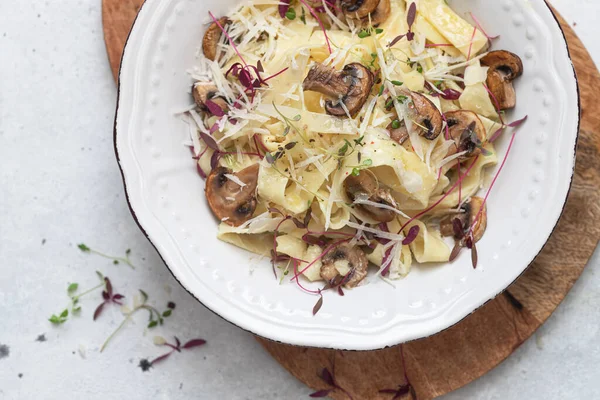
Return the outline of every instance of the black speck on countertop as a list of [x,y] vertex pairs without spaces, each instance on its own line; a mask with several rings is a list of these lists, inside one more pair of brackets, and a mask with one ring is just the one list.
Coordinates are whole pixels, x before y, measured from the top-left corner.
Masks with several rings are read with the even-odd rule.
[[0,344],[0,360],[9,356],[10,350],[8,346],[6,345]]
[[144,372],[148,371],[152,366],[152,364],[147,360],[149,359],[141,359],[138,365]]
[[41,334],[37,336],[36,341],[40,342],[44,342],[48,339],[45,336],[45,334]]
[[42,243],[43,246],[46,242],[46,240],[47,239],[43,238],[41,243]]
[[24,377],[23,376],[23,373],[19,373],[18,376],[20,378]]

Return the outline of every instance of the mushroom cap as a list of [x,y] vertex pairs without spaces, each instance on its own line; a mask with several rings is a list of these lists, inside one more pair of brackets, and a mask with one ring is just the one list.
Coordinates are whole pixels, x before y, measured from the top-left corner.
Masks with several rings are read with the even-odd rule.
[[[217,47],[222,34],[221,28],[220,28],[215,21],[209,27],[204,36],[202,46],[205,57],[211,61],[215,61],[217,54]],[[227,17],[221,17],[218,21],[221,26],[225,29],[230,22]]]
[[320,273],[322,278],[329,282],[336,278],[340,273],[336,267],[337,263],[347,262],[347,266],[350,270],[344,286],[348,288],[356,287],[367,275],[368,265],[368,261],[366,255],[360,247],[351,245],[347,243],[343,243],[333,248],[323,257],[321,271]]
[[[230,169],[224,167],[220,167],[213,169],[207,178],[205,190],[206,197],[210,207],[215,216],[220,220],[232,226],[239,226],[251,218],[257,206],[256,189],[258,180],[259,164],[254,164],[234,174]],[[242,187],[226,177],[230,174],[238,178],[242,182],[246,184]]]
[[369,16],[362,19],[364,25],[370,24],[374,26],[378,26],[385,22],[390,15],[391,11],[391,0],[380,0],[379,4],[375,10],[375,11],[370,14],[370,19]]
[[504,50],[500,51],[494,51],[490,52],[480,60],[481,64],[489,67],[486,83],[488,87],[496,99],[500,110],[514,108],[516,104],[516,95],[512,81],[523,74],[523,66],[522,61],[519,56]]
[[[487,227],[487,206],[482,198],[474,196],[466,203],[462,207],[463,213],[448,215],[440,221],[440,231],[443,236],[452,236],[458,240],[464,240],[464,235],[466,235],[473,225],[473,241],[478,242],[482,237]],[[461,237],[457,237],[453,224],[455,219],[459,220],[463,229],[463,234]],[[475,221],[480,210],[482,210],[478,220]]]
[[346,112],[341,105],[342,101],[348,110],[350,116],[354,117],[361,109],[367,100],[374,83],[374,77],[370,70],[360,63],[352,63],[345,66],[341,72],[319,63],[312,67],[303,83],[304,90],[311,91],[315,91],[336,98],[336,101],[328,100],[325,104],[326,112],[331,115],[342,117],[347,116]]
[[455,146],[450,147],[448,151],[447,156],[466,151],[467,153],[459,158],[463,159],[467,159],[476,155],[480,154],[480,147],[486,138],[486,130],[483,124],[477,114],[471,111],[465,110],[449,111],[445,115],[451,139],[455,141]]
[[224,112],[228,112],[229,106],[224,98],[217,95],[218,89],[214,84],[210,83],[210,84],[197,83],[192,86],[192,94],[194,99],[197,106],[204,110],[207,110],[206,103],[207,100],[210,100],[219,106]]
[[362,19],[375,12],[381,0],[341,0],[341,7],[343,11],[347,18],[354,19]]
[[[396,203],[389,189],[381,187],[373,176],[369,173],[361,173],[357,176],[352,175],[347,178],[344,182],[345,191],[349,198],[353,201],[360,196],[366,197],[369,201],[391,207],[395,207]],[[360,209],[373,219],[379,222],[389,222],[395,219],[396,213],[391,210],[364,204],[359,204],[355,206]]]
[[415,115],[412,117],[413,121],[417,124],[417,128],[420,129],[420,135],[429,140],[433,140],[437,138],[442,131],[443,119],[441,113],[432,101],[422,94],[415,92],[410,92],[410,96],[412,100],[413,107],[412,109]]

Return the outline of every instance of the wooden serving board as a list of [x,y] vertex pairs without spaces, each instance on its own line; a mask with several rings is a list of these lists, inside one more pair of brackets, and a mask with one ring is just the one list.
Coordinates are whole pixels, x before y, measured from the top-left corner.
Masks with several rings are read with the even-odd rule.
[[[366,352],[350,352],[296,347],[257,338],[271,355],[285,368],[300,380],[316,390],[329,388],[315,373],[335,362],[335,373],[338,384],[349,392],[354,399],[391,399],[393,395],[377,393],[380,389],[395,388],[404,381],[401,351],[405,354],[408,376],[420,400],[431,399],[461,387],[480,377],[503,361],[541,326],[561,302],[580,275],[600,240],[600,117],[595,108],[600,101],[596,88],[600,87],[600,75],[584,46],[564,20],[558,16],[564,30],[578,77],[582,108],[576,170],[572,188],[562,217],[545,248],[523,275],[502,295],[489,302],[458,324],[434,336],[383,350]],[[116,80],[124,45],[131,27],[143,0],[103,0],[103,17],[105,38],[110,61]],[[335,399],[345,399],[349,397],[340,391],[333,391],[329,395]]]

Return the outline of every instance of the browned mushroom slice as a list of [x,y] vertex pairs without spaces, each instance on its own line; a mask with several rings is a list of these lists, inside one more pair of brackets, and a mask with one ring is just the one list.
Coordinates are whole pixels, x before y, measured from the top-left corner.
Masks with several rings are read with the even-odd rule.
[[414,107],[413,111],[416,115],[412,119],[420,131],[420,135],[429,140],[433,140],[438,137],[442,130],[443,119],[440,112],[433,102],[423,95],[412,91],[410,95]]
[[[413,121],[414,125],[413,129],[418,130],[419,134],[429,140],[433,140],[438,137],[442,130],[443,119],[441,114],[433,102],[423,95],[416,92],[407,93],[411,99],[410,112],[409,118]],[[387,128],[391,138],[401,144],[408,138],[408,131],[403,120],[396,120],[399,125],[396,129],[393,121]]]
[[[396,207],[396,203],[389,189],[380,187],[374,177],[366,171],[357,176],[351,175],[344,181],[344,185],[346,193],[351,200],[354,201],[359,198],[363,198],[375,203],[394,208]],[[398,215],[391,209],[377,207],[373,205],[359,204],[355,206],[360,209],[376,221],[381,222],[390,222]]]
[[[482,238],[487,226],[487,207],[484,203],[483,199],[479,197],[472,197],[469,202],[468,202],[462,206],[462,213],[458,214],[448,215],[440,221],[440,231],[442,235],[447,237],[452,236],[458,240],[462,240],[466,234],[470,231],[472,225],[475,223],[472,231],[473,235],[473,241],[477,242]],[[457,232],[454,226],[454,220],[458,220],[461,223],[456,225],[462,227],[462,231]],[[481,209],[481,213],[476,222],[475,221]]]
[[357,63],[352,63],[345,66],[343,70],[339,71],[321,64],[317,64],[311,68],[303,83],[303,89],[309,91],[315,91],[326,95],[336,99],[326,101],[325,106],[326,111],[331,115],[342,117],[347,115],[344,105],[353,118],[361,109],[367,100],[374,83],[374,78],[370,70],[361,64]]
[[225,113],[229,110],[229,106],[224,98],[217,95],[218,90],[216,86],[212,84],[197,83],[193,85],[192,90],[192,94],[196,104],[203,110],[209,110],[206,106],[207,99],[216,104]]
[[[204,36],[202,46],[204,55],[210,60],[214,62],[217,56],[218,44],[222,35],[222,31],[215,21],[209,27],[207,31]],[[221,17],[218,21],[221,26],[225,29],[230,22],[227,17]]]
[[491,51],[480,60],[481,64],[489,67],[486,83],[489,89],[497,100],[500,110],[504,110],[514,108],[516,104],[516,95],[512,81],[523,74],[523,65],[519,56],[507,51]]
[[215,168],[209,175],[206,182],[205,193],[210,207],[217,218],[226,223],[233,226],[238,226],[250,219],[256,209],[257,201],[255,192],[257,186],[259,167],[257,163],[234,174],[231,170],[224,167]]
[[355,19],[362,19],[375,12],[381,0],[342,0],[341,5],[343,11],[348,18]]
[[355,287],[366,277],[368,268],[368,261],[364,252],[357,246],[352,246],[346,243],[337,246],[328,252],[322,259],[321,277],[328,282],[332,282],[339,276],[344,276],[344,286],[351,288]]
[[368,25],[369,23],[374,26],[378,26],[386,21],[390,15],[391,11],[391,4],[390,0],[381,0],[375,11],[368,16],[362,19],[363,25]]
[[466,152],[460,159],[467,159],[477,155],[481,152],[480,148],[486,137],[486,131],[484,126],[476,113],[466,110],[450,111],[445,114],[448,126],[450,138],[455,141],[455,146],[450,147],[446,156],[450,156],[457,153]]

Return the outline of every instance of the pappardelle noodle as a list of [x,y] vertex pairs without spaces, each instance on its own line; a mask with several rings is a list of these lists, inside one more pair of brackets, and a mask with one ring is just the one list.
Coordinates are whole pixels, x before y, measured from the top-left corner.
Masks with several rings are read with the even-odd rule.
[[[488,171],[499,162],[493,142],[508,128],[514,128],[525,119],[507,125],[503,111],[515,108],[516,98],[513,81],[523,73],[521,58],[505,50],[490,51],[493,42],[472,14],[459,15],[443,0],[283,0],[250,0],[223,16],[211,14],[196,67],[189,72],[194,80],[192,91],[195,102],[184,116],[190,125],[193,150],[200,175],[206,179],[205,195],[210,208],[219,221],[217,238],[271,259],[277,278],[288,277],[306,291],[318,294],[323,290],[349,288],[365,283],[369,267],[374,276],[392,280],[407,276],[413,263],[441,263],[452,261],[462,248],[474,249],[487,227],[486,196],[478,197]],[[324,281],[323,289],[311,290],[305,286],[308,281]]]

